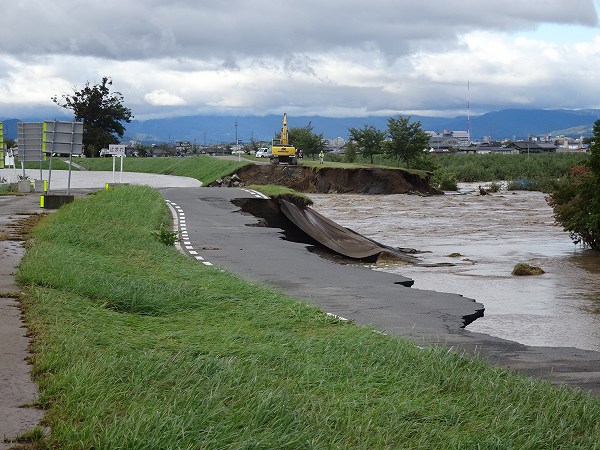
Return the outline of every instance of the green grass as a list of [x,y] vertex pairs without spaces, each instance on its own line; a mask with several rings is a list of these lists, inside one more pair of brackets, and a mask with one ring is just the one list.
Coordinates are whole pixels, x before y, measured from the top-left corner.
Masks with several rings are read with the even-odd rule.
[[18,273],[18,280],[28,286],[22,300],[28,327],[33,336],[33,373],[40,386],[39,404],[46,410],[44,422],[52,431],[46,442],[49,448],[142,448],[339,448],[368,449],[391,448],[600,448],[600,401],[573,390],[535,381],[442,348],[426,348],[327,316],[318,309],[184,256],[153,236],[165,220],[167,210],[159,193],[147,187],[129,186],[101,192],[62,207],[37,225]]
[[8,184],[0,184],[0,195],[4,195],[6,194],[13,195],[17,193],[17,189],[14,185]]
[[[28,172],[31,173],[31,171],[39,170],[41,165],[42,170],[48,170],[50,167],[50,156],[46,160],[39,162],[26,162],[24,165]],[[69,164],[58,157],[52,157],[52,170],[69,170]],[[19,175],[22,174],[21,164],[17,157],[15,162],[16,170]],[[74,162],[77,163],[84,158],[74,158]],[[74,171],[78,171],[78,169],[73,166],[72,169]],[[37,174],[33,172],[34,175],[39,175],[39,171]]]
[[425,171],[417,169],[403,167],[399,161],[388,158],[377,158],[374,164],[363,158],[358,158],[357,162],[351,163],[343,162],[343,156],[327,154],[323,164],[320,164],[318,159],[314,160],[307,157],[303,158],[300,164],[309,167],[313,167],[317,169],[332,168],[352,169],[369,168],[394,169],[405,171],[409,173],[418,175],[422,177],[426,175]]
[[[216,180],[232,173],[241,167],[251,162],[243,160],[241,162],[216,158],[209,156],[203,155],[201,156],[178,158],[173,157],[157,158],[125,158],[123,168],[124,171],[164,174],[191,177],[199,180],[205,185],[209,184]],[[112,170],[112,158],[83,158],[77,163],[89,170]],[[121,162],[117,162],[119,168]]]
[[287,187],[279,185],[249,185],[248,188],[258,191],[268,196],[273,199],[283,198],[303,208],[312,205],[313,201],[305,195]]

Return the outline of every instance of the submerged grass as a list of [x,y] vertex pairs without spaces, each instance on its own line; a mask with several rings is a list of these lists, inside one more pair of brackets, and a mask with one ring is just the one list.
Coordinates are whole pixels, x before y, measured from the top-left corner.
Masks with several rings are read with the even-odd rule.
[[29,287],[23,300],[28,326],[34,337],[33,373],[41,388],[39,403],[46,411],[44,422],[52,428],[46,444],[52,448],[358,448],[598,448],[600,437],[600,401],[573,390],[535,381],[441,348],[419,348],[414,344],[330,317],[315,308],[186,257],[157,241],[152,235],[162,223],[166,207],[158,193],[147,187],[130,186],[103,192],[65,206],[37,225],[17,277]]

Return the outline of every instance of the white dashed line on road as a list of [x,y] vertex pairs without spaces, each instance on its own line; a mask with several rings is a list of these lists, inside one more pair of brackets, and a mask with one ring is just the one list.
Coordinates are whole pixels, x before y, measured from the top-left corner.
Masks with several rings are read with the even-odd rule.
[[[182,208],[174,202],[167,200],[166,201],[173,216],[174,224],[174,232],[180,234],[180,240],[176,244],[177,248],[183,253],[185,253],[181,245],[181,241],[189,254],[206,266],[212,266],[213,264],[207,261],[201,256],[198,253],[194,248],[192,243],[189,239],[186,222],[185,214]],[[249,190],[247,192],[255,192]]]
[[252,195],[257,198],[266,199],[267,199],[271,198],[262,193],[254,190],[244,188],[242,191],[246,192]]

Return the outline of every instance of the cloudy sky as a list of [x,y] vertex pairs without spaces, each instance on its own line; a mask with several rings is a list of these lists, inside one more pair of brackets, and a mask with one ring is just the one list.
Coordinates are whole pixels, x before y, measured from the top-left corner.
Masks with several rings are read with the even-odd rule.
[[51,0],[12,0],[2,11],[0,34],[0,119],[55,116],[59,110],[50,98],[72,93],[88,81],[96,85],[104,75],[113,78],[113,89],[121,92],[136,119],[200,114],[247,115],[282,114],[357,117],[403,113],[452,117],[466,113],[469,99],[472,115],[507,108],[600,108],[600,30],[598,23],[599,0],[298,0],[291,1],[261,0]]

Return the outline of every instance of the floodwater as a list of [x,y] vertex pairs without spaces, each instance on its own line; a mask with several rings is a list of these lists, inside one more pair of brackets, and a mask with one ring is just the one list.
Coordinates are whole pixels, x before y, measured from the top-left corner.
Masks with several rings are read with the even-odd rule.
[[[393,195],[377,196],[338,194],[310,195],[315,210],[346,227],[386,245],[415,249],[424,253],[417,254],[422,263],[417,266],[398,264],[375,264],[372,269],[396,273],[415,279],[414,288],[461,294],[485,305],[485,316],[472,323],[467,329],[535,346],[572,347],[600,351],[600,254],[574,245],[566,232],[554,224],[552,210],[545,201],[543,192],[505,191],[485,196],[477,195],[477,184],[460,184],[460,191],[442,196]],[[545,274],[538,276],[512,276],[511,271],[517,262],[523,262],[543,268]],[[449,257],[453,253],[460,253],[459,257]]]

